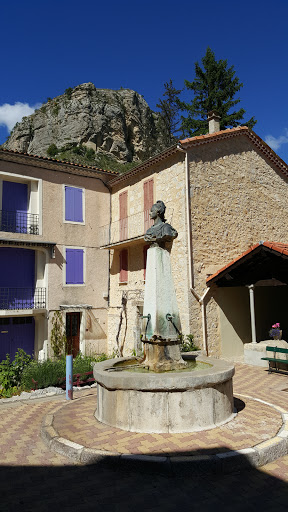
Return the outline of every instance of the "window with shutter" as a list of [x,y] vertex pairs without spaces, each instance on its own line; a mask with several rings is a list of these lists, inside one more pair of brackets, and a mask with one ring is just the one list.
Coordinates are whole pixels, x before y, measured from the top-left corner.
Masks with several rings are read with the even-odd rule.
[[84,249],[66,248],[66,284],[84,284]]
[[154,185],[154,181],[152,177],[151,179],[150,179],[143,184],[144,192],[144,232],[146,232],[148,228],[152,226],[153,224],[153,220],[151,220],[149,214],[154,201],[153,192]]
[[127,191],[123,192],[119,195],[119,217],[120,221],[119,232],[119,237],[120,241],[122,240],[126,240],[128,237],[128,195]]
[[83,222],[83,193],[84,193],[83,189],[74,187],[65,186],[65,220],[72,222]]
[[120,267],[119,282],[121,283],[128,282],[128,250],[126,249],[120,251]]

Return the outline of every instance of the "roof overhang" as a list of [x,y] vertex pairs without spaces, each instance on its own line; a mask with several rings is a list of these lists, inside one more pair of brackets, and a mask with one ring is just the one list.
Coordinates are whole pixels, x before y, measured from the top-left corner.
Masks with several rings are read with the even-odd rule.
[[40,241],[28,240],[14,239],[0,238],[0,245],[3,245],[8,246],[6,245],[34,248],[42,247],[50,250],[51,254],[51,258],[55,258],[55,249],[56,243],[52,242]]
[[139,245],[147,243],[144,240],[144,235],[141,236],[136,237],[128,239],[127,239],[113,243],[101,246],[100,249],[109,249],[118,248],[123,249],[129,246],[135,245]]
[[220,287],[226,287],[245,286],[265,281],[272,280],[279,282],[282,284],[288,284],[288,244],[270,242],[266,241],[257,243],[218,271],[207,279],[206,283],[209,287],[215,284]]

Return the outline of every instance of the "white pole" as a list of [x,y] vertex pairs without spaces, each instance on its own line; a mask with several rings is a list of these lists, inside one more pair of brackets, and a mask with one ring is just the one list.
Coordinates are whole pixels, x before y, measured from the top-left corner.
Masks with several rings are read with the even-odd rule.
[[254,294],[254,290],[255,286],[252,284],[250,285],[248,285],[250,302],[250,313],[251,325],[252,339],[252,343],[256,343],[256,330],[255,313]]

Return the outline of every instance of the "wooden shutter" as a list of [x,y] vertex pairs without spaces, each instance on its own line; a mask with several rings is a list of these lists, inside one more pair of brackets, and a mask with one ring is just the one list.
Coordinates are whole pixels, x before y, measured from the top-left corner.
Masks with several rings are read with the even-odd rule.
[[120,222],[119,239],[122,240],[126,240],[128,237],[128,195],[127,191],[123,192],[119,195],[119,206],[120,216],[119,214]]
[[124,282],[128,282],[128,250],[126,249],[120,251],[120,273],[119,280],[122,284]]
[[144,190],[144,232],[146,232],[149,227],[153,224],[153,222],[150,218],[149,214],[154,200],[153,195],[154,181],[152,177],[151,179],[150,179],[143,184]]
[[65,186],[65,220],[75,222],[83,222],[83,189],[73,187]]

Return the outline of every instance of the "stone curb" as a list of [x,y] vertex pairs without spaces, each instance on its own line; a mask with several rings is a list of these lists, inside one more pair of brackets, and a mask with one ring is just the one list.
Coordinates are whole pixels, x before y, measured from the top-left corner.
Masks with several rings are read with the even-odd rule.
[[[59,391],[45,392],[38,394],[32,391],[30,392],[22,392],[21,395],[16,395],[10,398],[0,398],[0,406],[6,404],[22,402],[33,401],[39,399],[43,399],[60,398],[65,399],[65,390]],[[95,388],[95,384],[91,384],[93,385],[89,385],[78,387],[73,386],[73,393],[77,393],[81,391],[85,391],[91,389],[91,390]],[[61,388],[55,388],[58,390]]]
[[41,427],[41,437],[51,450],[67,457],[81,464],[90,464],[101,463],[107,465],[113,465],[114,468],[120,465],[131,469],[152,470],[167,472],[174,474],[182,474],[186,472],[190,474],[209,473],[229,473],[252,467],[259,467],[271,462],[288,453],[288,414],[284,409],[259,399],[237,393],[237,396],[265,403],[281,413],[282,419],[282,425],[276,436],[255,446],[235,451],[230,451],[208,455],[174,456],[123,454],[116,452],[88,448],[59,436],[53,425],[55,414],[62,408],[70,403],[58,406],[54,413],[45,416]]

